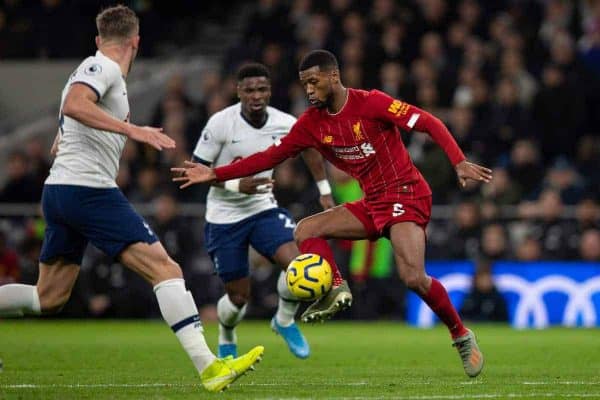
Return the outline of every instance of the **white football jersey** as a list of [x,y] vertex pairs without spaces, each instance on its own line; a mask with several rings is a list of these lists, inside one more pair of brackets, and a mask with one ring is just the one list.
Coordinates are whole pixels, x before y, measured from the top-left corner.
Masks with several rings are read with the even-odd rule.
[[91,128],[73,119],[62,114],[62,106],[71,85],[75,83],[85,84],[97,94],[99,100],[96,104],[110,115],[120,120],[125,121],[129,120],[129,106],[126,83],[123,77],[119,64],[97,51],[95,55],[84,60],[70,77],[62,93],[60,119],[60,130],[61,134],[58,149],[58,153],[53,163],[49,176],[46,180],[45,184],[66,184],[100,188],[108,188],[117,187],[115,180],[118,172],[119,160],[127,138],[123,135]]
[[[215,167],[229,164],[237,160],[264,150],[275,143],[288,133],[296,121],[295,117],[272,107],[267,107],[268,118],[264,126],[260,128],[256,128],[250,125],[241,115],[241,103],[237,103],[213,115],[203,130],[194,151],[194,156],[211,163]],[[219,187],[211,186],[207,199],[206,220],[211,223],[223,224],[236,222],[268,209],[278,207],[272,192],[252,195],[234,192]],[[273,170],[262,172],[254,177],[271,177]]]

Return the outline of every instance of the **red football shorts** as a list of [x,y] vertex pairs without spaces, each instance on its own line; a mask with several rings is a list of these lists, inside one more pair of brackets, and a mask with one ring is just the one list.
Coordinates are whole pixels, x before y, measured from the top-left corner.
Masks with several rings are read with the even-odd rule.
[[368,200],[364,198],[360,200],[343,204],[347,209],[361,221],[365,228],[368,239],[375,239],[384,236],[388,237],[390,227],[395,224],[401,222],[413,222],[420,226],[425,230],[431,216],[432,199],[431,195],[423,196],[415,198],[413,194],[400,194],[386,195],[379,199]]

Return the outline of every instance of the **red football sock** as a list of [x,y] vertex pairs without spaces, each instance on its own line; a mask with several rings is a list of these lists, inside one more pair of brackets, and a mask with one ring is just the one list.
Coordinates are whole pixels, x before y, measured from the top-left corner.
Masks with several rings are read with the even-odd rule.
[[467,334],[467,331],[462,322],[456,310],[450,300],[447,292],[442,284],[434,278],[432,278],[431,286],[427,294],[421,297],[431,309],[443,322],[448,328],[453,339]]
[[310,238],[303,241],[299,244],[299,249],[301,253],[312,253],[320,255],[328,261],[331,267],[332,271],[333,285],[336,286],[340,285],[342,283],[343,279],[340,273],[332,252],[326,240],[317,237],[315,238]]

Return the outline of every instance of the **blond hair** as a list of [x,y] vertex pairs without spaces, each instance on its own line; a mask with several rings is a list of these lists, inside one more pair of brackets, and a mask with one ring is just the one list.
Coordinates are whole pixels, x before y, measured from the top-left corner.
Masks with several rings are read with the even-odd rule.
[[139,20],[134,11],[127,7],[122,5],[118,5],[113,7],[107,8],[100,12],[96,18],[96,24],[99,36],[103,39],[108,40],[121,40],[126,39],[137,33],[139,28]]

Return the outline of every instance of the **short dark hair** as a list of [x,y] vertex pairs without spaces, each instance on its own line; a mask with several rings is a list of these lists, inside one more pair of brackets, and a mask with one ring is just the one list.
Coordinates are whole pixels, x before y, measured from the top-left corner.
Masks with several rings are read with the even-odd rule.
[[270,74],[268,69],[265,65],[258,63],[246,63],[239,68],[237,72],[237,81],[239,82],[246,78],[251,77],[264,77],[270,80]]
[[139,27],[139,19],[133,10],[123,5],[118,5],[113,7],[107,8],[99,13],[96,18],[96,24],[99,36],[105,39],[126,39],[133,35]]
[[313,67],[318,66],[321,70],[325,70],[338,69],[339,67],[338,62],[334,54],[326,50],[313,50],[304,56],[301,61],[299,65],[299,71],[303,71]]

